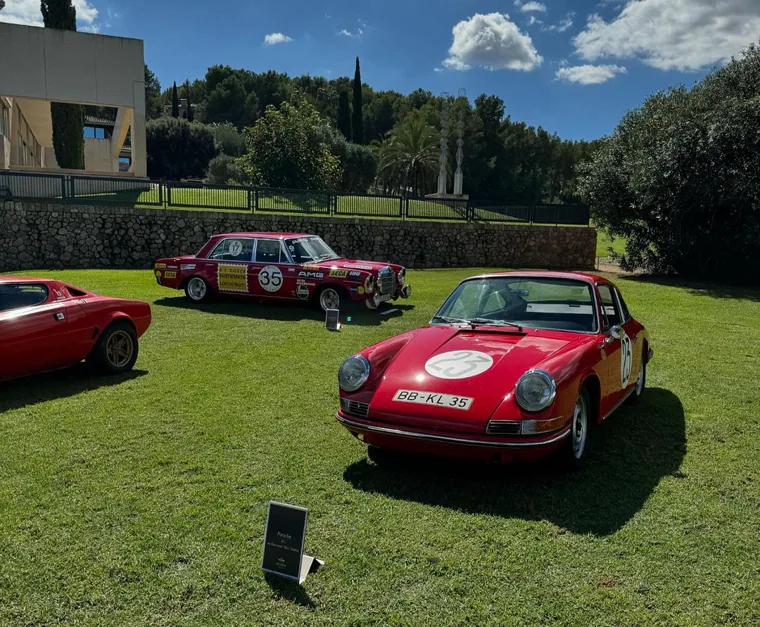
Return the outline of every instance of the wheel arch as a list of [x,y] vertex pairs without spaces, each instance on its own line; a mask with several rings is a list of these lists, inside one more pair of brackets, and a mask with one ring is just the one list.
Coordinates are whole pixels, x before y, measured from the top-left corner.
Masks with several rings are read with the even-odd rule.
[[584,376],[579,387],[579,395],[583,390],[587,390],[589,401],[591,406],[589,409],[590,413],[593,418],[590,422],[591,425],[599,424],[601,420],[601,415],[600,411],[601,405],[601,383],[596,373],[592,372]]

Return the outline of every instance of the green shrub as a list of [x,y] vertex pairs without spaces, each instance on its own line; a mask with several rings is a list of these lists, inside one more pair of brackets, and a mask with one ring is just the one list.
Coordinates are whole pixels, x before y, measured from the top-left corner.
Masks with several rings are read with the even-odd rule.
[[199,123],[191,123],[183,119],[165,117],[149,121],[146,126],[147,160],[148,177],[155,179],[177,180],[189,177],[200,178],[206,175],[210,162],[217,153],[214,135],[207,126]]

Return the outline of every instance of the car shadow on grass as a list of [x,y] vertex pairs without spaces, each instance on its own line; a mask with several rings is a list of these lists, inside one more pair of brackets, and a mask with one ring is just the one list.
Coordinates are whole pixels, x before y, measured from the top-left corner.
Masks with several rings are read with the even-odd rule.
[[682,477],[679,470],[686,451],[684,411],[679,398],[667,389],[647,389],[639,406],[622,408],[592,432],[588,459],[584,469],[576,473],[565,472],[549,461],[511,466],[482,465],[399,456],[391,463],[378,466],[365,459],[348,466],[343,477],[357,489],[399,499],[446,507],[461,511],[530,520],[546,520],[574,533],[590,533],[602,536],[616,532],[635,516],[664,477]]
[[[236,299],[232,297],[218,297],[207,303],[192,303],[183,297],[157,299],[154,304],[158,306],[198,311],[203,313],[244,317],[265,320],[275,320],[289,322],[305,320],[325,321],[325,313],[319,309],[308,304],[295,302],[275,303],[250,299]],[[377,311],[371,311],[360,305],[355,305],[341,310],[341,323],[362,326],[379,326],[386,320],[401,316],[406,312],[414,309],[414,305],[394,304],[385,306],[381,305]]]
[[148,371],[136,370],[116,375],[102,375],[93,371],[89,364],[83,362],[73,367],[53,372],[31,376],[21,379],[0,383],[0,415],[9,411],[38,404],[46,401],[70,397],[80,393],[94,390],[108,386],[114,386],[146,375]]

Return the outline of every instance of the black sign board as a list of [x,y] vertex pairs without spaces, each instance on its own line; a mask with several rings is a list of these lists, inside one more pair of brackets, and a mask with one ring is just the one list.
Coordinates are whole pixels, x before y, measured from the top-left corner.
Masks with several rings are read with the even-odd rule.
[[339,320],[340,312],[336,309],[327,309],[326,312],[326,328],[330,331],[339,331],[341,327]]
[[266,524],[262,562],[263,571],[301,582],[302,560],[307,526],[308,510],[298,507],[274,502],[270,502]]

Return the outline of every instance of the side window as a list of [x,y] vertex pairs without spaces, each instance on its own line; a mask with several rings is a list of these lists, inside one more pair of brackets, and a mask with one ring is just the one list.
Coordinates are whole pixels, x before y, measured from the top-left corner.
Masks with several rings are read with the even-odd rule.
[[627,306],[620,292],[616,288],[615,292],[617,296],[620,305],[622,318],[624,322],[626,322],[631,319],[631,315]]
[[212,260],[219,260],[245,262],[251,262],[253,251],[254,240],[250,239],[225,239],[216,246],[208,258]]
[[282,254],[281,240],[260,239],[257,244],[255,261],[259,263],[272,264],[277,264],[285,262],[285,260]]
[[39,284],[0,284],[0,311],[6,311],[35,306],[43,303],[47,300],[49,292],[46,286]]
[[610,285],[598,285],[599,294],[601,299],[601,304],[605,320],[605,327],[609,328],[613,326],[622,324],[623,322],[617,303]]

